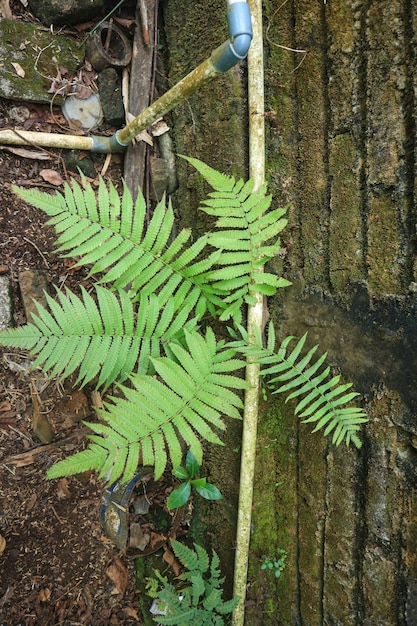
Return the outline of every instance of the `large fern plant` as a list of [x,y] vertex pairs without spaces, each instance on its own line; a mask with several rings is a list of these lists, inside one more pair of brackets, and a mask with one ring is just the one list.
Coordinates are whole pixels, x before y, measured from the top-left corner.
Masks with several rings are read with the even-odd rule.
[[[288,337],[277,349],[272,325],[266,348],[260,338],[252,346],[240,325],[242,305],[253,302],[255,293],[271,295],[289,282],[271,273],[258,271],[280,250],[279,234],[286,225],[285,209],[270,210],[271,200],[264,188],[254,193],[252,184],[220,173],[195,159],[187,159],[214,189],[200,208],[215,218],[215,230],[191,243],[191,232],[185,229],[173,236],[174,215],[170,203],[159,202],[148,224],[142,194],[134,204],[126,187],[120,197],[115,187],[100,181],[97,195],[86,180],[66,186],[63,194],[50,195],[36,190],[13,188],[20,197],[47,213],[58,234],[57,249],[66,256],[75,257],[77,266],[86,265],[96,281],[90,293],[81,287],[79,296],[68,290],[47,297],[49,310],[40,306],[31,324],[0,332],[0,345],[29,349],[38,365],[51,376],[66,377],[76,372],[78,384],[92,383],[105,389],[115,382],[119,387],[117,396],[108,398],[99,423],[90,423],[89,448],[57,463],[47,472],[50,478],[94,469],[109,482],[131,479],[139,462],[154,465],[156,478],[162,474],[169,461],[175,469],[181,464],[183,442],[188,446],[201,464],[203,440],[220,444],[225,416],[239,419],[242,402],[239,392],[246,387],[240,373],[246,362],[238,356],[240,352],[260,361],[263,374],[276,392],[290,392],[288,398],[298,398],[297,411],[308,421],[332,433],[334,443],[351,442],[360,447],[358,432],[366,417],[361,409],[347,405],[356,395],[323,365],[325,355],[314,361],[315,348],[302,357],[303,338],[288,355]],[[229,342],[217,341],[210,327],[203,333],[198,324],[209,315],[241,330],[241,339]]]

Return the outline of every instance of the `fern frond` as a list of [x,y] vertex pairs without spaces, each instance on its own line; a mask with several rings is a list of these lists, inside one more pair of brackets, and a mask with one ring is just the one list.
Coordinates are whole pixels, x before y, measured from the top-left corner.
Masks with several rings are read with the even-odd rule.
[[255,294],[273,295],[278,288],[290,285],[289,281],[270,273],[258,271],[273,257],[279,252],[280,242],[278,235],[288,222],[284,218],[287,208],[279,208],[269,211],[272,197],[266,194],[266,186],[253,192],[253,182],[249,181],[245,184],[240,180],[222,174],[195,158],[183,157],[194,166],[210,185],[215,189],[202,204],[201,210],[217,218],[216,231],[208,235],[208,243],[221,252],[216,267],[211,270],[208,275],[212,285],[221,296],[225,306],[219,318],[225,320],[236,316],[237,311],[244,302],[251,303]]
[[81,474],[90,470],[99,471],[103,465],[106,459],[106,450],[100,446],[92,443],[87,449],[77,453],[70,457],[65,458],[59,462],[59,464],[54,465],[48,470],[47,477],[50,479],[74,474],[74,463],[76,463],[78,468],[77,473]]
[[39,304],[32,323],[16,328],[6,330],[0,333],[0,345],[28,349],[35,358],[34,367],[41,367],[48,375],[66,378],[78,369],[77,383],[84,385],[98,376],[97,386],[107,387],[117,379],[122,380],[134,369],[144,374],[150,370],[150,358],[160,356],[168,345],[183,336],[184,329],[190,330],[195,327],[196,320],[188,320],[191,305],[186,302],[175,311],[174,301],[170,301],[162,311],[157,296],[140,296],[139,306],[134,306],[127,293],[123,290],[116,294],[96,285],[97,303],[85,289],[81,287],[82,299],[67,289],[65,293],[57,291],[57,301],[45,294],[50,311]]
[[219,257],[219,253],[206,254],[203,260],[198,259],[207,244],[207,236],[202,237],[188,247],[192,231],[184,230],[171,241],[174,215],[171,204],[166,205],[165,199],[158,203],[146,228],[146,204],[140,189],[135,205],[128,189],[124,185],[121,199],[112,183],[107,187],[100,178],[98,197],[84,178],[82,188],[74,179],[71,185],[65,184],[64,194],[50,195],[35,189],[24,189],[14,186],[13,190],[18,196],[46,213],[50,218],[48,223],[54,226],[58,235],[56,243],[59,252],[68,257],[80,257],[75,266],[90,265],[90,275],[101,274],[100,283],[110,283],[113,290],[121,290],[128,287],[138,300],[140,294],[149,296],[161,289],[160,303],[162,307],[173,296],[181,284],[182,296],[195,301],[196,309],[201,317],[208,305],[214,312],[214,307],[221,308],[220,290],[215,287],[208,273]]
[[298,340],[291,351],[288,346],[294,337],[286,337],[276,351],[275,346],[275,334],[273,324],[269,324],[267,348],[263,347],[259,333],[254,344],[248,344],[247,332],[243,331],[243,341],[236,341],[229,344],[232,348],[242,352],[261,365],[261,376],[267,378],[267,386],[275,393],[288,393],[286,400],[297,399],[296,412],[307,423],[316,423],[313,433],[324,428],[324,436],[333,433],[332,442],[337,446],[344,440],[347,446],[351,441],[359,449],[362,444],[357,434],[362,424],[368,421],[366,413],[358,407],[345,406],[360,394],[349,390],[352,384],[340,384],[340,375],[330,377],[330,367],[322,368],[327,355],[324,354],[314,361],[317,346],[312,347],[303,357],[302,352],[306,339],[306,334]]
[[[221,616],[232,612],[239,602],[238,597],[225,602],[221,599],[223,594],[222,585],[225,579],[220,577],[220,572],[218,568],[219,559],[214,549],[211,564],[208,554],[203,547],[195,543],[193,550],[173,539],[171,543],[175,555],[181,563],[188,571],[181,574],[178,578],[189,583],[175,591],[174,587],[167,581],[163,581],[163,588],[157,593],[157,597],[164,602],[167,610],[165,616],[154,618],[161,624],[168,624],[180,626],[187,624],[215,625],[220,626],[224,625],[224,620]],[[212,574],[208,579],[209,569]]]
[[[130,377],[131,387],[119,386],[124,397],[115,397],[107,404],[102,416],[106,423],[90,424],[95,434],[89,436],[90,441],[102,447],[105,452],[105,457],[101,454],[100,476],[111,483],[120,478],[126,483],[133,475],[136,467],[129,452],[134,445],[137,464],[141,455],[144,465],[154,465],[156,478],[161,477],[169,458],[175,468],[180,465],[182,458],[180,440],[184,440],[200,464],[202,460],[201,438],[213,443],[222,444],[216,431],[225,429],[222,416],[239,418],[242,401],[235,391],[244,389],[247,385],[244,380],[229,373],[244,368],[245,362],[235,358],[230,358],[233,352],[224,348],[223,342],[217,343],[212,331],[208,328],[205,338],[196,332],[185,331],[185,345],[172,343],[171,348],[177,362],[165,357],[150,358],[158,377],[133,373]],[[78,462],[77,455],[66,460],[65,472],[78,473]],[[50,476],[62,475],[60,462],[51,471]]]
[[[191,571],[194,570],[198,571],[202,574],[208,570],[209,562],[209,558],[207,552],[200,546],[199,554],[184,544],[176,540],[172,540],[171,544],[175,555],[184,567]],[[203,564],[202,566],[201,551],[202,549],[204,552]]]

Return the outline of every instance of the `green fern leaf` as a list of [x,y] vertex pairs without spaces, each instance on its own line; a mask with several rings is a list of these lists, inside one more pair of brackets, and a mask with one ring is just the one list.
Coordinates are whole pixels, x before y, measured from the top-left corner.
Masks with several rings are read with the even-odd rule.
[[224,602],[223,602],[216,607],[216,611],[220,614],[225,615],[231,613],[232,613],[239,603],[239,598],[233,598],[229,600]]
[[202,575],[209,571],[210,562],[209,556],[207,552],[201,545],[194,543],[194,547],[198,558],[198,570]]
[[52,479],[76,474],[80,474],[90,470],[99,471],[103,465],[107,456],[106,451],[101,445],[90,444],[88,449],[84,450],[64,459],[58,463],[49,468],[46,475],[48,479]]
[[337,446],[344,440],[348,446],[351,441],[358,449],[362,445],[357,433],[368,420],[364,411],[360,408],[347,406],[358,394],[349,390],[352,384],[339,384],[340,375],[329,378],[330,368],[321,369],[327,354],[322,355],[317,361],[313,362],[317,346],[310,349],[305,356],[301,356],[307,335],[297,341],[293,349],[289,351],[289,344],[295,337],[286,337],[276,351],[275,344],[275,331],[271,322],[268,332],[267,348],[263,347],[262,340],[258,332],[255,343],[249,344],[247,333],[243,329],[243,339],[232,342],[228,346],[243,353],[261,365],[261,376],[267,378],[268,387],[275,393],[288,393],[286,400],[297,399],[296,411],[305,423],[315,423],[314,432],[323,429],[325,436],[333,432],[332,441]]
[[183,157],[193,165],[211,186],[215,189],[203,203],[201,210],[216,217],[216,231],[208,235],[208,243],[221,252],[215,267],[208,272],[209,280],[226,305],[220,312],[220,319],[226,320],[232,317],[238,322],[240,318],[240,309],[243,303],[252,303],[254,294],[259,293],[272,296],[278,288],[288,286],[289,282],[270,273],[264,273],[260,271],[268,260],[278,253],[280,245],[278,235],[288,222],[283,218],[287,209],[279,208],[269,212],[272,198],[266,195],[265,186],[254,193],[252,182],[244,183],[219,173],[197,159]]
[[146,215],[146,203],[140,192],[134,205],[128,189],[124,186],[121,199],[112,183],[107,187],[101,179],[97,197],[89,184],[83,178],[83,188],[74,180],[71,186],[65,185],[64,194],[51,195],[32,189],[13,188],[17,195],[46,213],[50,218],[49,223],[55,226],[58,236],[57,249],[66,256],[79,258],[75,266],[90,265],[90,275],[101,274],[100,283],[110,283],[112,289],[120,291],[128,287],[138,300],[140,295],[150,295],[164,288],[162,307],[175,293],[176,289],[185,284],[189,293],[193,292],[193,299],[197,295],[196,310],[201,317],[209,303],[211,307],[221,308],[220,292],[210,284],[209,271],[217,261],[219,253],[206,254],[204,260],[196,260],[207,244],[207,237],[203,237],[187,247],[192,231],[184,230],[171,242],[174,215],[171,205],[166,206],[164,198],[156,207],[145,231]]
[[[159,615],[155,618],[158,623],[162,626],[178,626],[187,624],[196,623],[194,618],[196,614],[197,609],[194,607],[183,606],[179,605],[175,607],[175,614],[171,616],[167,615],[168,616]],[[162,591],[157,595],[161,600],[166,602],[173,606],[173,600],[172,596],[166,596]],[[177,595],[178,598],[178,592]]]
[[[154,618],[161,624],[175,624],[179,626],[189,623],[223,626],[224,621],[221,616],[232,612],[239,602],[237,598],[226,602],[222,601],[222,591],[221,587],[224,581],[218,569],[219,560],[217,555],[214,551],[211,563],[208,554],[202,546],[194,544],[195,551],[173,539],[171,543],[174,553],[183,566],[188,570],[180,574],[179,578],[187,584],[181,587],[181,600],[179,594],[170,583],[163,581],[163,589],[157,593],[157,597],[164,602],[167,609],[167,616]],[[210,572],[210,577],[206,576]]]
[[[172,540],[171,545],[173,549],[175,555],[184,567],[191,571],[197,570],[203,573],[207,571],[208,565],[206,569],[200,569],[200,564],[201,562],[197,553],[193,550],[184,544],[176,540]],[[208,556],[205,552],[207,560],[208,563]]]
[[221,602],[222,590],[218,589],[212,589],[206,596],[203,601],[203,605],[206,610],[212,611],[218,607]]
[[95,434],[88,436],[94,445],[101,445],[105,452],[100,455],[102,467],[98,468],[101,476],[113,481],[121,477],[124,483],[131,478],[136,469],[129,453],[130,447],[134,445],[137,461],[141,453],[143,464],[155,466],[155,475],[158,479],[165,469],[169,458],[175,469],[181,462],[181,439],[188,445],[199,463],[202,459],[201,438],[216,444],[223,444],[216,431],[224,429],[223,415],[239,419],[242,401],[235,391],[245,389],[247,385],[244,380],[229,373],[244,367],[244,361],[229,358],[233,353],[221,342],[217,343],[212,331],[208,329],[205,338],[196,332],[185,332],[185,348],[179,344],[171,344],[177,363],[166,357],[151,358],[158,378],[147,375],[135,374],[130,375],[131,387],[119,386],[123,396],[112,398],[112,402],[106,403],[106,411],[101,412],[104,423],[90,424]]
[[190,577],[192,585],[191,591],[192,601],[193,606],[197,606],[199,602],[201,597],[205,594],[205,586],[204,579],[199,575],[195,575]]
[[136,311],[127,293],[123,291],[116,294],[96,285],[97,303],[85,289],[81,287],[82,299],[67,289],[65,293],[57,291],[57,301],[45,294],[50,311],[38,304],[32,323],[15,329],[8,329],[0,333],[0,345],[28,349],[35,358],[34,367],[40,367],[50,375],[65,378],[78,370],[77,383],[84,385],[98,376],[97,386],[107,387],[117,379],[123,380],[128,374],[136,369],[142,373],[153,371],[150,362],[151,357],[158,357],[170,343],[180,340],[185,330],[195,328],[196,320],[188,320],[191,303],[185,302],[177,312],[172,302],[161,312],[157,296],[142,296]]

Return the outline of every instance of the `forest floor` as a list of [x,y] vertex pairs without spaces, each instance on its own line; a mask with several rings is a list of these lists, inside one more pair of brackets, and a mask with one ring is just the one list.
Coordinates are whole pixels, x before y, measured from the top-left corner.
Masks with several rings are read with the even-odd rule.
[[[82,421],[92,415],[91,399],[87,390],[74,390],[69,383],[64,386],[53,381],[40,386],[40,377],[20,367],[27,355],[4,349],[0,353],[0,536],[0,622],[2,626],[66,624],[95,626],[142,623],[135,588],[133,562],[123,556],[105,535],[100,524],[100,506],[103,484],[93,475],[49,481],[44,477],[51,464],[81,446]],[[50,285],[76,287],[81,283],[88,288],[85,270],[75,271],[71,263],[54,253],[55,234],[40,211],[21,201],[12,191],[13,184],[55,191],[74,173],[68,171],[59,151],[45,150],[48,160],[39,160],[36,148],[29,147],[25,152],[0,146],[0,274],[10,281],[14,325],[26,323],[19,280],[23,271],[32,270],[40,272]],[[31,131],[63,132],[56,124],[60,121],[59,110],[52,118],[48,107],[27,104]],[[35,405],[47,418],[54,432],[53,441],[44,446],[35,435],[32,426]],[[11,110],[16,103],[0,99],[0,127],[12,127]],[[121,159],[115,156],[106,176],[119,186],[121,179]],[[88,155],[99,175],[106,155]],[[49,183],[45,170],[54,172],[58,178]]]

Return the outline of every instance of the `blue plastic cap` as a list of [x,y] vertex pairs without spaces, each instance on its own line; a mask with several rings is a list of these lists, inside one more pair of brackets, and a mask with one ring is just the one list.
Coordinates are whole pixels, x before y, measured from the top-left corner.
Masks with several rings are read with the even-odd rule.
[[230,4],[228,8],[228,20],[230,39],[214,51],[211,56],[212,63],[217,71],[222,72],[226,72],[240,61],[246,57],[250,46],[253,35],[249,3],[237,1]]
[[237,57],[242,59],[246,57],[249,49],[253,34],[249,4],[243,1],[241,2],[235,2],[229,5],[227,17],[231,42]]

